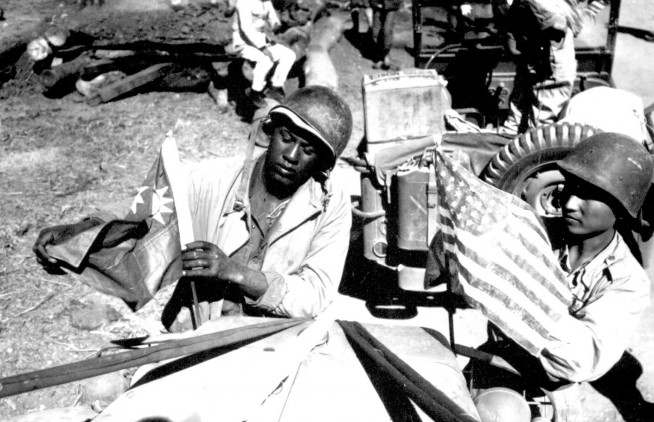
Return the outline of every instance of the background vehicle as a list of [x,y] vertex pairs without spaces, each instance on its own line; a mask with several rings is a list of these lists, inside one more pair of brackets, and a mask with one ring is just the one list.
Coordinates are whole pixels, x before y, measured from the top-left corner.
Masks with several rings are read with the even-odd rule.
[[[595,133],[598,129],[578,124],[558,124],[534,128],[514,139],[493,133],[505,118],[516,68],[504,48],[501,23],[494,18],[491,1],[460,1],[418,0],[413,3],[413,24],[415,66],[424,70],[375,75],[363,79],[365,134],[360,149],[365,169],[362,175],[360,216],[363,223],[363,255],[376,266],[382,266],[403,290],[421,290],[429,228],[426,192],[428,170],[417,163],[415,171],[397,171],[400,165],[433,143],[424,137],[436,134],[445,148],[484,181],[520,197],[530,204],[546,222],[561,216],[557,197],[564,180],[554,164],[583,139]],[[574,94],[598,86],[611,87],[620,1],[614,0],[605,6],[593,20],[588,21],[575,41],[578,71]],[[482,133],[464,133],[446,122],[450,108],[483,128]],[[646,269],[651,266],[649,239],[642,239]],[[650,123],[653,107],[644,111]]]

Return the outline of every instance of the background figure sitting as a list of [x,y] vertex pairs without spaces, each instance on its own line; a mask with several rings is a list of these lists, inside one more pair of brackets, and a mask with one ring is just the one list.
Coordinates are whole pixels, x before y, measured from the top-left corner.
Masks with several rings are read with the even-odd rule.
[[[260,108],[264,106],[266,94],[272,98],[279,101],[283,100],[284,94],[283,86],[296,57],[292,50],[271,40],[267,34],[280,27],[281,24],[270,0],[237,0],[232,23],[232,49],[242,58],[254,62],[255,66],[253,70],[252,85],[246,92],[256,106]],[[275,69],[270,81],[271,88],[264,94],[267,83],[266,77],[275,64]]]

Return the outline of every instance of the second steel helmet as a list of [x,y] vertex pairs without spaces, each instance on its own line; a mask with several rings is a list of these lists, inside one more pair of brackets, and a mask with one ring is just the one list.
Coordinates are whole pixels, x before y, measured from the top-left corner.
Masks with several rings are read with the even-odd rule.
[[652,157],[643,145],[631,137],[621,134],[609,132],[601,132],[585,139],[566,157],[557,164],[562,170],[579,178],[605,191],[617,200],[632,217],[636,218],[650,186],[654,166]]
[[272,108],[269,114],[270,123],[273,127],[279,122],[290,123],[295,130],[299,130],[303,135],[317,141],[329,151],[330,159],[330,165],[333,166],[336,160],[346,147],[352,132],[352,115],[349,107],[342,98],[329,88],[321,86],[308,86],[297,90],[286,98],[282,104]]
[[478,393],[473,400],[482,422],[495,422],[499,421],[508,422],[527,422],[531,421],[531,411],[529,405],[524,397],[517,392],[508,388],[500,387],[493,387]]

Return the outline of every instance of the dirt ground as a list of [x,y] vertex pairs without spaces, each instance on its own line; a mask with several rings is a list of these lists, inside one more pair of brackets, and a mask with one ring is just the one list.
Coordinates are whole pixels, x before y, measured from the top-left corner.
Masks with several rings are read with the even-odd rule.
[[[0,277],[0,377],[75,361],[91,356],[109,340],[161,332],[159,314],[169,292],[165,292],[139,312],[133,313],[119,300],[103,296],[80,283],[72,276],[51,276],[42,271],[34,259],[31,247],[39,231],[45,227],[75,221],[91,212],[94,207],[117,203],[132,196],[152,162],[166,133],[172,130],[184,162],[194,162],[218,156],[232,156],[243,151],[249,126],[232,111],[220,114],[208,94],[158,92],[148,93],[93,107],[75,101],[73,96],[53,100],[34,92],[0,100]],[[0,6],[4,8],[5,20],[0,22],[1,43],[22,36],[46,20],[64,19],[77,13],[77,1],[5,0]],[[331,53],[339,75],[339,90],[352,107],[355,121],[353,139],[343,155],[352,155],[363,134],[361,83],[362,74],[376,72],[347,39],[342,39]],[[78,382],[0,400],[0,420],[31,411],[70,406],[83,402]],[[647,374],[638,383],[647,400],[654,401],[654,341],[651,330],[654,313],[651,308],[633,347]],[[615,69],[630,69],[630,74],[616,74],[617,83],[643,96],[647,105],[654,100],[649,73],[633,74],[634,65],[628,64],[634,54],[619,51]],[[410,10],[405,9],[397,29],[394,56],[405,67],[413,64],[404,48],[411,43]],[[165,0],[106,0],[103,8],[128,12],[154,11],[169,7]],[[588,390],[589,421],[622,421],[612,406]],[[82,329],[75,316],[92,303],[105,304],[109,307],[97,327]],[[643,0],[623,1],[623,10],[629,10],[630,16],[642,16],[632,10],[637,7],[654,9]],[[618,46],[636,50],[650,46],[620,36]],[[428,311],[422,311],[418,323],[433,317]],[[291,79],[286,90],[293,90],[299,81]],[[84,13],[92,13],[97,6],[89,6]]]
[[[31,247],[39,231],[47,226],[75,221],[87,215],[97,206],[101,208],[129,198],[134,194],[157,153],[166,133],[173,131],[183,162],[193,162],[220,156],[232,156],[243,152],[250,126],[231,110],[222,115],[208,94],[156,92],[128,98],[92,108],[70,96],[53,100],[29,89],[29,94],[0,100],[0,210],[3,222],[0,228],[0,377],[40,369],[87,358],[110,340],[160,332],[159,314],[167,292],[135,314],[119,300],[103,296],[80,283],[72,276],[52,276],[42,271],[34,259]],[[75,3],[44,1],[9,1],[4,3],[5,21],[1,21],[2,41],[37,33],[25,28],[35,28],[45,20],[60,19],[64,15],[77,13]],[[341,76],[340,91],[353,107],[355,122],[353,143],[345,153],[351,155],[362,135],[361,76],[364,71],[373,72],[370,61],[363,59],[350,44],[343,42],[334,52]],[[30,411],[69,406],[82,402],[79,382],[0,400],[0,420]],[[108,304],[110,308],[101,326],[88,330],[74,327],[73,314],[93,303]],[[163,1],[108,1],[102,7],[128,11],[158,10],[169,6]],[[288,81],[287,91],[297,87],[297,79]],[[84,13],[90,13],[95,6],[89,6]]]

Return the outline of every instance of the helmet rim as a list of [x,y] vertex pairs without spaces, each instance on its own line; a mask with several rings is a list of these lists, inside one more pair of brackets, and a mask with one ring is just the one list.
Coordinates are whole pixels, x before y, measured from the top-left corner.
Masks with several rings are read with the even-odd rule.
[[654,166],[652,158],[646,148],[636,140],[626,135],[612,132],[601,132],[589,137],[584,140],[566,157],[557,163],[559,168],[564,172],[572,175],[604,191],[616,200],[631,217],[637,218],[638,213],[644,202],[652,177],[652,173]]
[[276,122],[278,119],[285,118],[301,131],[310,135],[312,139],[319,141],[321,145],[327,148],[330,154],[330,159],[335,160],[335,154],[333,146],[328,142],[326,138],[321,132],[321,131],[297,113],[284,105],[277,105],[270,110],[269,115],[272,122]]
[[351,110],[345,101],[332,89],[318,85],[312,85],[298,89],[286,98],[281,105],[273,107],[268,115],[270,126],[274,126],[280,118],[284,118],[302,132],[314,139],[319,141],[321,146],[326,146],[325,151],[329,151],[329,165],[332,169],[337,159],[345,149],[352,134],[353,120]]

